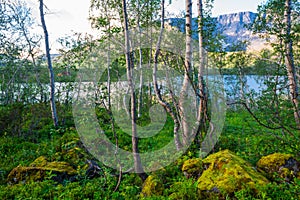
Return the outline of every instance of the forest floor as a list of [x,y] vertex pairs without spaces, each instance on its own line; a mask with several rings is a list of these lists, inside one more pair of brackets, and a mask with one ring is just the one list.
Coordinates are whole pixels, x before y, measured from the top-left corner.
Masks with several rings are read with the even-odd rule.
[[[199,191],[199,176],[192,176],[187,178],[183,172],[183,166],[199,157],[199,151],[193,145],[173,163],[157,171],[149,173],[148,180],[144,184],[136,173],[124,173],[119,187],[115,190],[118,182],[118,171],[105,166],[94,158],[85,148],[80,139],[72,120],[70,111],[66,111],[60,117],[65,119],[65,124],[55,129],[47,115],[40,119],[40,125],[33,130],[29,129],[35,119],[27,111],[33,108],[25,108],[21,106],[24,113],[17,112],[17,108],[1,108],[0,117],[3,123],[0,132],[0,199],[209,199],[300,199],[300,175],[287,179],[274,171],[274,176],[268,177],[268,183],[261,185],[257,185],[253,188],[247,186],[235,189],[228,193],[221,191],[207,192]],[[292,156],[298,163],[293,166],[298,167],[300,159],[299,142],[287,135],[281,138],[280,131],[267,129],[259,125],[248,112],[242,109],[235,110],[229,109],[227,113],[225,125],[219,140],[210,155],[220,152],[227,149],[234,155],[248,163],[256,170],[258,161],[264,156],[279,153]],[[154,149],[159,148],[171,139],[173,126],[168,119],[167,123],[162,131],[165,134],[160,134],[151,143],[142,141],[140,145]],[[121,148],[131,148],[126,140],[130,138],[121,138],[122,132],[118,131]],[[90,172],[88,160],[93,160],[101,170]],[[107,120],[107,115],[100,110],[98,114],[99,120]],[[23,116],[21,121],[16,115]],[[106,130],[111,129],[107,124]],[[62,164],[64,169],[59,169]]]

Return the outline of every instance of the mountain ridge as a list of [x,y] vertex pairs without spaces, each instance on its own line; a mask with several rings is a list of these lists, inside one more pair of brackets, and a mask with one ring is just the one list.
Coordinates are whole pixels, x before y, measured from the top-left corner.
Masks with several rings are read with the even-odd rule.
[[[223,44],[223,48],[227,51],[245,50],[252,51],[258,51],[266,47],[265,41],[251,31],[246,26],[254,22],[258,14],[250,11],[243,11],[245,12],[240,12],[227,14],[223,14],[212,18],[213,21],[216,25],[216,29],[215,35],[219,34],[223,36],[224,38],[222,42]],[[185,32],[185,18],[169,18],[165,20],[169,26],[177,28],[180,32]],[[198,29],[197,18],[192,18],[192,29],[193,31],[192,36],[194,39],[198,39],[198,35],[196,30]],[[244,41],[248,41],[250,43],[247,45],[240,45],[239,43]],[[239,48],[236,46],[239,45]]]

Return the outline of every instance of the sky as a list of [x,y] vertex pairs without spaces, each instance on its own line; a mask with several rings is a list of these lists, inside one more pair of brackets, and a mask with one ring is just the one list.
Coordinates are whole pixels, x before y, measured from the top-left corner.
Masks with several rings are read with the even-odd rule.
[[[98,31],[91,29],[90,22],[88,21],[90,0],[43,0],[48,9],[48,13],[45,17],[46,22],[49,34],[50,44],[52,51],[51,53],[57,53],[56,49],[60,47],[56,39],[69,35],[75,32],[86,32],[96,36]],[[249,11],[256,12],[257,6],[264,2],[264,0],[214,0],[214,7],[212,10],[212,15],[215,16],[219,15],[244,11]],[[179,14],[185,7],[184,0],[172,0],[172,4],[167,6],[167,11],[171,12],[175,14]],[[32,10],[33,16],[40,22],[38,7],[38,0],[26,0],[29,6]],[[41,25],[35,28],[35,32],[42,33]],[[193,12],[196,13],[196,3],[193,3]],[[195,0],[192,2],[197,2]]]

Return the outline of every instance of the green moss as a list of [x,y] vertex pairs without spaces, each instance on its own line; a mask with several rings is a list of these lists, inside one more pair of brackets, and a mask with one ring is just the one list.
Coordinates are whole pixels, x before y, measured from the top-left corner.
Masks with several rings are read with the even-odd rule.
[[164,188],[164,186],[162,182],[158,177],[154,175],[151,175],[145,180],[141,194],[141,197],[148,197],[153,196],[162,195]]
[[203,170],[202,161],[200,158],[195,158],[187,160],[183,163],[182,169],[183,172],[187,178],[194,177],[199,177]]
[[198,180],[198,189],[202,192],[214,192],[224,194],[231,194],[237,191],[246,187],[256,190],[257,185],[265,185],[269,181],[262,175],[258,172],[247,162],[228,150],[224,150],[209,156],[203,160],[203,164],[205,169],[204,171]]
[[82,168],[84,166],[87,159],[91,159],[87,152],[85,151],[83,146],[78,137],[79,136],[72,132],[68,132],[63,135],[59,140],[58,144],[55,149],[56,149],[56,152],[51,158],[56,161],[65,161],[69,163],[70,165],[75,166]]
[[33,167],[42,167],[46,166],[48,162],[46,158],[47,157],[41,156],[39,157],[35,160],[28,166]]
[[43,170],[54,171],[65,173],[70,174],[68,175],[72,175],[76,174],[76,170],[74,170],[72,166],[68,165],[70,164],[66,162],[58,162],[54,161],[56,162],[52,162],[48,163],[45,167],[42,167]]
[[181,199],[200,199],[200,197],[197,191],[197,184],[194,179],[187,179],[182,182],[176,182],[172,185],[171,186],[169,190],[171,193],[168,197],[168,199],[172,199],[176,200]]
[[73,165],[81,165],[85,163],[85,161],[88,157],[87,153],[82,149],[78,147],[74,147],[74,148],[68,150],[64,150],[61,152],[56,153],[56,159],[61,160],[67,161],[69,163]]
[[52,172],[58,176],[61,175],[65,176],[66,175],[74,175],[76,174],[76,170],[66,162],[48,162],[45,157],[41,156],[29,165],[29,167],[18,166],[11,171],[8,175],[7,181],[12,184],[22,182],[35,181],[39,181],[45,179],[47,172],[52,173]]
[[264,175],[270,179],[275,179],[279,177],[285,180],[286,181],[290,181],[295,177],[299,177],[299,167],[300,163],[293,158],[293,155],[289,154],[278,153],[274,153],[266,156],[263,156],[257,163],[257,167]]
[[290,154],[275,153],[270,155],[264,156],[257,162],[257,167],[264,170],[265,171],[272,172],[270,173],[278,171],[279,167],[284,165],[287,160],[293,156]]
[[7,179],[8,181],[8,183],[12,184],[22,182],[35,181],[39,181],[43,179],[41,178],[45,176],[45,171],[39,169],[41,168],[37,167],[26,167],[18,166],[12,170],[9,174]]
[[70,130],[68,132],[64,133],[62,137],[59,138],[59,148],[62,150],[68,150],[73,148],[79,145],[80,141],[80,139],[78,135],[75,130],[74,130],[70,128]]

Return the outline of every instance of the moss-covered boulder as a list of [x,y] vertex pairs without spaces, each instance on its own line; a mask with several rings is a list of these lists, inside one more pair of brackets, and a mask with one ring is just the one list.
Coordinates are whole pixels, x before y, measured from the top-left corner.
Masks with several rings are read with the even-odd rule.
[[74,148],[63,150],[60,152],[55,153],[54,158],[55,160],[60,161],[66,161],[72,165],[83,165],[85,161],[88,157],[86,152],[82,149],[78,147],[74,147]]
[[83,177],[86,172],[88,168],[86,161],[92,159],[92,156],[88,154],[88,152],[85,148],[83,144],[80,140],[77,133],[76,133],[70,132],[72,133],[67,133],[65,134],[60,138],[56,147],[56,153],[50,158],[54,161],[62,162],[66,162],[76,169],[78,173]]
[[187,178],[192,178],[190,177],[198,178],[201,174],[203,171],[202,160],[199,158],[194,158],[192,159],[187,160],[183,163],[182,170],[182,171]]
[[51,179],[56,181],[61,182],[66,179],[70,179],[75,177],[76,173],[77,173],[75,169],[66,162],[48,162],[46,158],[42,156],[41,156],[31,163],[28,167],[18,166],[12,170],[9,174],[7,179],[8,183],[13,184],[22,182],[24,183],[30,181],[40,181],[45,179],[46,178],[51,178]]
[[143,185],[142,191],[141,193],[141,197],[147,197],[154,196],[158,196],[163,194],[164,188],[163,182],[158,176],[154,175],[149,175],[145,181]]
[[204,171],[198,180],[198,188],[199,192],[203,195],[209,195],[217,193],[221,195],[224,194],[231,194],[246,187],[249,188],[255,192],[257,191],[257,186],[266,184],[268,181],[263,175],[258,172],[247,162],[232,152],[228,150],[224,150],[217,153],[213,154],[209,156],[203,160]]
[[48,163],[47,159],[45,158],[47,157],[41,156],[39,157],[32,162],[29,166],[30,167],[43,167],[47,165]]
[[300,162],[295,159],[292,154],[275,153],[270,155],[264,156],[257,162],[257,168],[268,178],[272,180],[274,180],[278,178],[282,178],[284,181],[289,182],[293,180],[295,177],[300,178]]

